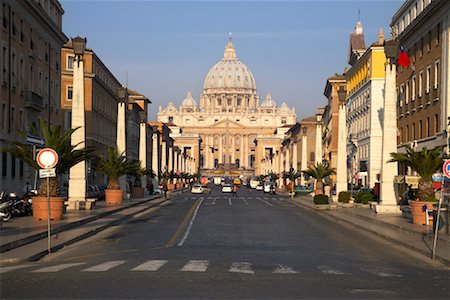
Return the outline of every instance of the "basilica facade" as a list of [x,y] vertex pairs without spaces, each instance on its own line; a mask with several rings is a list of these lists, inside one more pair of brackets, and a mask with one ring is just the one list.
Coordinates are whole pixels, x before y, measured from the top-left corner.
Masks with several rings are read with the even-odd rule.
[[[243,63],[238,58],[230,36],[223,58],[210,69],[204,81],[203,91],[198,103],[189,92],[178,108],[171,102],[164,108],[160,106],[158,114],[158,121],[167,124],[171,130],[170,136],[174,139],[174,144],[186,154],[194,159],[195,168],[204,176],[210,176],[221,174],[234,176],[243,175],[261,174],[260,158],[274,155],[279,149],[285,132],[297,122],[295,110],[283,103],[278,107],[269,93],[261,103],[257,92],[255,79],[249,68]],[[169,170],[173,167],[167,166]]]

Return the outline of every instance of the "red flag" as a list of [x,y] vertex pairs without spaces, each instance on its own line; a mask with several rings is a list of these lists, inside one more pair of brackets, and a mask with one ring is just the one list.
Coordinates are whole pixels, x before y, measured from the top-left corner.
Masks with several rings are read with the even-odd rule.
[[398,64],[405,67],[409,67],[410,65],[410,60],[407,54],[404,50],[403,47],[400,47],[400,52],[398,56]]

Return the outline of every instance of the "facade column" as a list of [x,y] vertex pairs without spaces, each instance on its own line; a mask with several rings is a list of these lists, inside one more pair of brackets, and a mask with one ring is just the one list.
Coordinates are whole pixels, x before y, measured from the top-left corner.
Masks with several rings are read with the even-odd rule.
[[285,170],[288,171],[290,170],[290,149],[291,145],[289,145],[291,144],[287,145],[285,157]]
[[164,141],[162,141],[161,154],[161,171],[165,169],[168,170],[167,161],[167,149],[166,142]]
[[315,164],[323,162],[322,161],[322,133],[321,116],[317,116],[317,121],[318,123],[316,125],[316,132],[315,151]]
[[246,167],[244,160],[244,155],[246,148],[244,142],[244,136],[242,135],[240,135],[240,167]]
[[176,158],[176,172],[181,172],[181,161],[180,150],[178,150],[175,152]]
[[173,147],[171,146],[169,146],[169,150],[168,167],[168,171],[170,172],[174,170],[173,165],[174,167],[173,160]]
[[[147,147],[146,149],[147,141],[147,135],[146,137],[147,126],[146,119],[147,117],[145,113],[145,119],[141,119],[140,126],[139,148],[139,156],[140,164],[141,168],[146,168],[147,166]],[[144,176],[141,176],[141,187],[146,187],[146,182],[147,180],[146,175],[142,175]]]
[[211,152],[209,135],[205,135],[204,138],[205,143],[203,148],[204,150],[204,154],[203,167],[205,168],[209,168],[209,164],[210,156]]
[[381,172],[380,195],[380,204],[376,205],[375,209],[377,213],[396,214],[400,214],[401,212],[396,200],[393,180],[397,173],[397,163],[387,163],[390,159],[390,153],[394,153],[397,152],[397,127],[396,104],[397,95],[396,94],[396,64],[385,64],[385,70],[384,109],[383,113],[382,138],[382,151]]
[[336,194],[332,201],[337,201],[339,193],[343,191],[347,191],[347,183],[348,185],[347,177],[347,173],[346,160],[347,156],[346,149],[346,136],[347,138],[346,129],[346,117],[345,100],[343,101],[340,100],[339,106],[338,125],[338,134],[337,157],[336,184]]
[[[73,67],[73,90],[72,113],[72,129],[79,127],[81,127],[73,133],[71,139],[71,145],[74,146],[76,145],[75,149],[81,149],[85,147],[84,143],[85,141],[85,105],[84,82],[84,63],[81,55],[76,55]],[[83,160],[71,168],[69,172],[69,196],[67,209],[74,210],[80,208],[80,202],[86,202],[86,162]],[[62,152],[57,154],[61,156]]]
[[[306,127],[303,127],[302,130],[303,130],[302,135],[302,147],[301,170],[303,171],[307,169],[307,132]],[[305,185],[305,181],[304,176],[301,176],[300,179],[300,183],[301,185]]]
[[298,169],[298,142],[296,139],[293,144],[292,157],[292,166],[295,173]]
[[152,143],[152,170],[155,174],[159,181],[160,177],[158,165],[158,160],[159,162],[158,156],[159,152],[158,141],[158,133],[156,125],[154,128],[153,126]]
[[236,136],[234,135],[230,135],[231,141],[231,159],[230,164],[234,164],[235,162],[235,154]]
[[245,135],[244,140],[244,165],[248,168],[250,168],[249,157],[251,152],[250,149],[249,140],[249,136],[247,135]]
[[[284,158],[285,160],[284,153],[281,149],[280,151],[280,160],[279,165],[280,173],[283,177],[283,174],[285,170],[285,163]],[[280,179],[280,187],[283,187],[284,181],[283,179]]]
[[219,164],[222,164],[223,162],[223,135],[219,135],[219,161],[218,159]]

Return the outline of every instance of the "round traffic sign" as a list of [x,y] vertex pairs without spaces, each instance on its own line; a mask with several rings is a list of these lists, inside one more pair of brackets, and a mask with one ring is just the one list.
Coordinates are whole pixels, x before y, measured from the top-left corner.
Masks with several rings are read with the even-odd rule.
[[443,168],[443,172],[446,177],[450,178],[450,160],[448,160],[444,162],[443,166],[442,170]]
[[41,150],[40,150],[38,154],[37,155],[36,160],[38,164],[41,168],[48,169],[53,168],[58,162],[58,155],[56,151],[50,148],[45,148]]

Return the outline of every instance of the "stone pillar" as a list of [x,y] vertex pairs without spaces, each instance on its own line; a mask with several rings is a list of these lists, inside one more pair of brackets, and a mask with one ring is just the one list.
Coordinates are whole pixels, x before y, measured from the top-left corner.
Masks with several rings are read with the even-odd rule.
[[230,148],[231,155],[231,159],[230,163],[233,164],[235,163],[235,152],[236,146],[235,148],[236,142],[236,136],[234,135],[230,135],[231,141],[231,150]]
[[386,64],[385,69],[384,109],[383,111],[382,138],[382,151],[381,172],[380,195],[380,204],[375,207],[376,213],[395,214],[401,214],[395,194],[393,179],[397,174],[397,163],[387,163],[391,158],[389,153],[397,152],[397,127],[396,104],[397,95],[396,94],[396,64]]
[[[141,120],[140,124],[140,128],[139,149],[139,157],[141,168],[146,168],[147,166],[147,155],[146,157],[147,152],[146,145],[147,139],[146,135],[147,125],[146,120]],[[144,176],[141,176],[141,187],[146,187],[146,175],[142,175]]]
[[180,151],[178,150],[176,151],[175,152],[175,166],[176,172],[181,172],[180,154]]
[[289,149],[291,145],[288,145],[286,149],[285,158],[285,170],[288,171],[290,170],[290,149]]
[[161,152],[161,170],[167,169],[168,171],[167,156],[167,149],[166,142],[164,141],[162,141]]
[[211,152],[211,147],[209,135],[205,135],[204,137],[204,141],[205,143],[203,147],[204,151],[204,162],[203,160],[204,166],[202,167],[206,168],[209,168],[209,163]]
[[323,162],[322,161],[322,127],[321,123],[317,123],[319,124],[316,124],[316,132],[315,151],[315,164]]
[[345,101],[340,101],[339,105],[338,126],[338,134],[337,157],[336,184],[336,196],[332,199],[337,202],[339,193],[343,191],[347,191],[347,173],[346,160],[347,156],[346,149],[346,136],[347,138],[346,129],[346,116]]
[[[301,171],[303,171],[307,169],[307,141],[306,128],[301,128],[304,130],[302,136],[302,150],[301,167]],[[300,179],[300,183],[301,185],[305,185],[305,183],[304,176],[301,176]]]
[[155,174],[157,179],[159,180],[160,178],[159,169],[158,167],[159,157],[158,137],[157,128],[155,127],[153,127],[152,144],[152,169]]
[[[77,145],[74,149],[81,149],[85,147],[84,143],[85,141],[85,105],[84,82],[84,63],[81,56],[76,56],[73,66],[73,89],[72,112],[71,128],[81,127],[74,132],[71,138],[71,146]],[[67,209],[71,210],[80,209],[80,202],[86,202],[86,162],[83,160],[71,168],[69,172],[69,196]],[[57,154],[61,156],[62,152]]]
[[[279,164],[280,174],[282,177],[285,170],[284,153],[281,149],[280,152],[280,160]],[[280,185],[278,186],[283,187],[284,181],[283,179],[280,179]]]
[[171,146],[169,146],[168,161],[168,170],[169,172],[173,171],[174,167],[173,169],[173,147]]
[[223,135],[219,135],[219,161],[218,159],[219,164],[223,163]]
[[298,141],[296,141],[293,143],[292,158],[292,166],[295,172],[298,170],[298,166],[297,168],[298,162]]
[[[123,153],[126,157],[126,103],[124,102],[119,102],[118,105],[117,129],[117,135],[116,144],[118,151],[119,155]],[[120,187],[122,191],[126,191],[127,187],[126,180],[126,176],[124,175],[119,178]],[[124,195],[125,197],[125,192]]]
[[244,158],[245,148],[246,150],[244,143],[244,136],[242,135],[240,135],[240,167],[246,167],[246,165],[244,163]]

